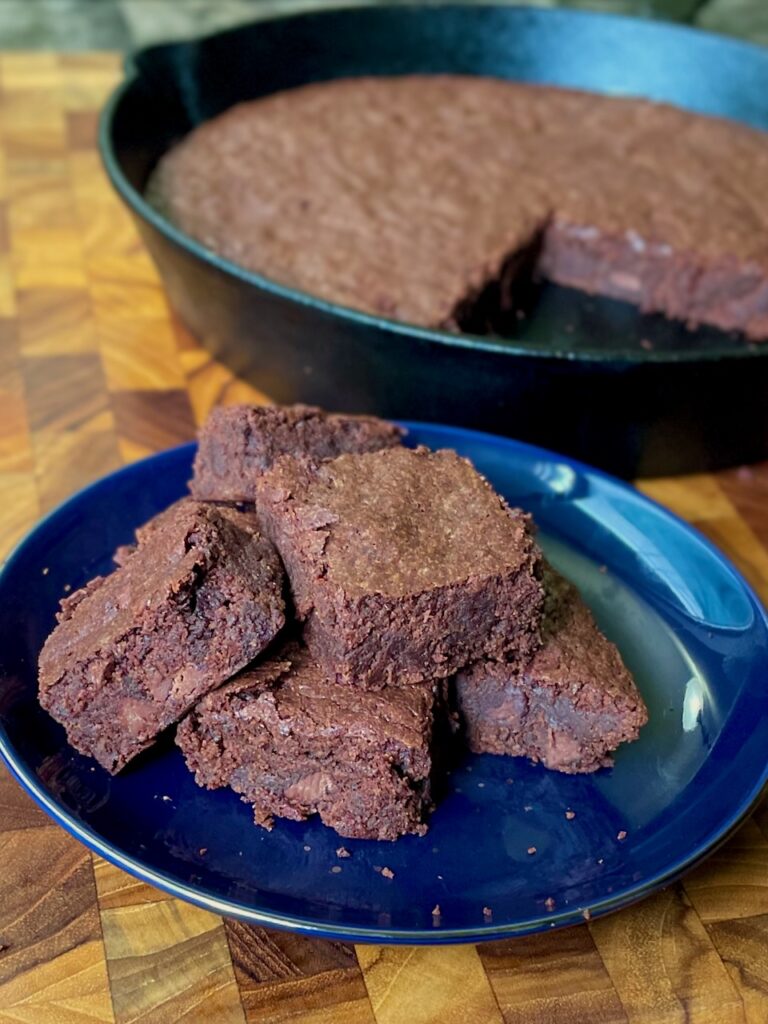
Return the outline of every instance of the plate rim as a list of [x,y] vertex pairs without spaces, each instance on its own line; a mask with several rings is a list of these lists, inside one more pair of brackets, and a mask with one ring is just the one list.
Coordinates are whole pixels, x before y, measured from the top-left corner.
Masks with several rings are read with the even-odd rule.
[[[738,806],[705,841],[641,885],[631,886],[586,906],[577,906],[518,922],[497,925],[480,923],[467,927],[422,929],[369,927],[320,922],[314,918],[259,909],[237,900],[220,898],[201,888],[193,888],[127,854],[84,824],[48,794],[38,779],[20,763],[4,725],[0,722],[0,759],[20,786],[49,817],[83,845],[117,867],[167,893],[222,916],[239,919],[254,924],[312,936],[361,943],[437,945],[481,942],[549,931],[594,919],[633,904],[675,881],[720,848],[745,821],[768,792],[768,761]],[[408,430],[430,430],[449,438],[476,440],[536,457],[559,462],[610,487],[619,489],[674,522],[677,527],[694,536],[729,573],[752,602],[768,635],[768,613],[758,595],[735,564],[697,528],[630,484],[594,467],[539,446],[489,433],[445,424],[415,421],[397,421]],[[140,471],[149,463],[193,454],[197,443],[192,441],[161,451],[121,467],[86,485],[51,509],[13,547],[0,566],[0,593],[10,569],[60,515],[114,478]]]

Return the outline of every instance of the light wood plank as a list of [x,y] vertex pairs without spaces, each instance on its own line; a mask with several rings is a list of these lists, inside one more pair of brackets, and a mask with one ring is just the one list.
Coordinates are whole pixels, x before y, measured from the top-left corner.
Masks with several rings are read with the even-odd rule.
[[500,1024],[503,1018],[476,949],[471,946],[422,947],[358,945],[357,954],[377,1024],[400,1024],[404,1021],[414,1024],[465,1024],[470,1020],[475,1024]]

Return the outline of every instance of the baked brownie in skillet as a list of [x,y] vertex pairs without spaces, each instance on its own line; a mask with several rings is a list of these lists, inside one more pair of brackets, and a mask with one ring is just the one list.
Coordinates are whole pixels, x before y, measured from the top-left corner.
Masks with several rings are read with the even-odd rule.
[[264,407],[244,405],[215,408],[201,428],[190,491],[198,499],[253,502],[255,495],[255,479],[283,455],[318,460],[332,458],[344,453],[373,451],[399,444],[404,432],[393,424],[374,417],[328,413],[316,407],[300,405]]
[[425,833],[424,814],[431,808],[430,785],[434,715],[442,713],[442,685],[427,681],[407,687],[390,687],[374,692],[338,686],[329,679],[306,649],[294,641],[284,646],[272,656],[203,698],[177,728],[177,741],[198,783],[209,788],[230,786],[254,807],[255,823],[271,828],[273,815],[300,820],[314,813],[343,836],[392,840],[405,833]]
[[591,772],[612,763],[611,753],[622,743],[633,741],[647,720],[646,706],[616,647],[600,631],[575,587],[548,566],[544,576],[547,593],[542,630],[542,648],[523,669],[487,660],[479,661],[456,675],[457,702],[464,722],[468,744],[474,752],[525,756],[546,766],[566,773]]
[[268,645],[284,625],[283,570],[273,545],[258,533],[254,517],[188,500],[177,504],[138,532],[138,546],[110,576],[96,578],[61,603],[57,626],[47,640],[39,658],[39,702],[65,727],[70,743],[80,751],[94,757],[108,770],[115,773],[150,744],[161,731],[179,719],[199,698],[241,669]]
[[768,134],[743,125],[629,97],[617,97],[482,77],[435,75],[344,79],[307,85],[238,105],[196,128],[162,158],[149,185],[149,198],[182,230],[237,264],[333,302],[420,325],[461,330],[490,286],[496,306],[515,305],[515,288],[533,273],[558,283],[635,303],[643,310],[765,339],[768,335]]
[[525,663],[537,648],[543,592],[537,574],[540,558],[527,515],[509,507],[472,465],[454,452],[395,447],[368,454],[346,455],[316,465],[282,458],[256,482],[260,522],[280,552],[289,578],[297,617],[306,622],[305,637],[310,650],[329,678],[370,689],[448,676],[466,664],[484,656]]

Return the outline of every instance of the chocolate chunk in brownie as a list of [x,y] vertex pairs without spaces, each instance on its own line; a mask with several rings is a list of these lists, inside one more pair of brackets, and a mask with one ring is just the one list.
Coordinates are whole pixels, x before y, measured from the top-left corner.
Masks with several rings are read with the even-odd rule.
[[509,507],[470,463],[453,452],[399,447],[361,455],[344,455],[316,466],[282,459],[258,483],[259,514],[265,530],[279,549],[289,576],[296,612],[307,624],[305,634],[310,649],[329,677],[369,688],[448,676],[464,665],[483,656],[526,661],[538,646],[542,588],[536,576],[540,556],[526,515]]
[[332,458],[344,453],[367,452],[399,444],[404,432],[394,425],[374,417],[332,414],[310,406],[265,407],[238,405],[214,408],[201,430],[190,489],[195,497],[208,500],[253,501],[255,497],[255,480],[279,458],[285,455],[313,460]]
[[549,568],[544,576],[547,591],[541,648],[523,671],[497,662],[481,661],[456,675],[456,694],[470,748],[476,752],[524,756],[566,773],[591,772],[612,763],[611,753],[622,743],[635,740],[648,715],[642,698],[616,647],[600,632],[576,588]]
[[287,90],[237,105],[198,127],[164,155],[150,181],[149,196],[177,226],[233,262],[336,303],[421,325],[473,331],[485,329],[476,303],[491,290],[498,307],[514,308],[516,295],[534,276],[632,303],[646,311],[744,333],[759,340],[768,337],[768,134],[741,124],[631,97],[611,96],[479,76],[405,75],[338,79]]
[[441,702],[442,684],[429,682],[371,692],[335,686],[303,646],[291,641],[268,659],[203,698],[177,728],[177,741],[198,783],[209,788],[229,785],[253,806],[256,823],[271,828],[273,816],[302,820],[315,813],[342,836],[392,840],[405,833],[425,833],[424,814],[430,807],[431,747],[434,715]]
[[284,624],[283,573],[279,558],[271,543],[259,534],[253,515],[220,510],[192,500],[176,504],[138,532],[138,546],[110,576],[97,578],[62,602],[57,625],[43,647],[39,661],[40,702],[65,728],[71,744],[114,773],[153,742],[158,733],[180,718],[197,699],[241,669],[269,644]]

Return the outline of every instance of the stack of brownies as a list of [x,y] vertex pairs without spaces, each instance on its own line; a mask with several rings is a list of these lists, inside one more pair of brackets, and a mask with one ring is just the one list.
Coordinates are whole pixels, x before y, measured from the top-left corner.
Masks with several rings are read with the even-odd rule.
[[542,560],[528,515],[507,505],[470,463],[452,451],[404,447],[400,429],[374,418],[333,415],[305,406],[265,408],[240,406],[215,410],[203,427],[188,496],[137,530],[135,544],[117,549],[115,570],[62,601],[58,624],[40,654],[40,702],[65,727],[71,744],[115,773],[178,721],[177,741],[199,784],[208,787],[230,786],[253,806],[256,823],[270,827],[274,816],[302,819],[314,813],[344,836],[383,839],[425,832],[435,766],[445,763],[447,748],[464,740],[472,751],[526,756],[558,771],[589,772],[611,763],[610,753],[622,742],[635,739],[648,714],[617,650],[599,631],[576,590]]

